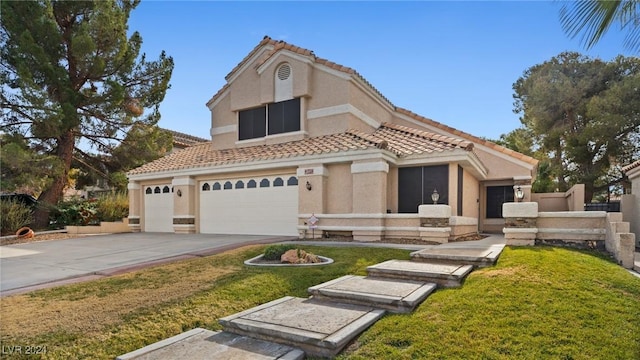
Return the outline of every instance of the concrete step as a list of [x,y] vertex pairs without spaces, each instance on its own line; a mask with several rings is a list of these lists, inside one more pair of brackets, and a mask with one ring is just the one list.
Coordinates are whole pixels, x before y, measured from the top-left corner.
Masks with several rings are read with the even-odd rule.
[[476,267],[485,267],[494,265],[497,261],[505,245],[501,244],[496,244],[483,247],[470,247],[466,248],[456,247],[446,247],[442,246],[420,250],[411,253],[411,260],[416,261],[445,264],[465,264],[472,265]]
[[168,360],[217,359],[260,360],[300,360],[306,356],[302,350],[283,345],[250,338],[226,332],[216,332],[200,328],[197,328],[119,356],[115,360]]
[[367,267],[368,275],[374,277],[379,277],[408,280],[427,282],[432,282],[444,287],[456,287],[460,286],[465,277],[473,270],[473,265],[462,265],[442,264],[401,260],[390,260],[385,262]]
[[366,277],[362,276],[348,275],[308,288],[309,292],[315,299],[330,300],[338,302],[370,306],[383,309],[395,313],[407,313],[412,311],[436,288],[436,284],[417,281]]
[[219,320],[225,331],[262,340],[286,345],[303,350],[307,355],[321,357],[335,357],[352,340],[385,314],[385,310],[359,305],[337,303],[315,299],[307,299],[292,297],[284,297],[224,318]]

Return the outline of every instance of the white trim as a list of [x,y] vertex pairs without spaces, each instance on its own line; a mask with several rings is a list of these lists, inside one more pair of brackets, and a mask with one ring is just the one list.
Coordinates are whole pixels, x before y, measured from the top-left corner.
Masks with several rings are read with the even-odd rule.
[[328,107],[310,110],[307,111],[307,119],[311,120],[324,117],[346,114],[350,114],[363,121],[367,124],[377,129],[382,123],[369,116],[365,113],[359,109],[350,104],[342,104]]
[[354,174],[359,173],[380,172],[389,173],[389,163],[381,161],[375,161],[377,162],[356,163],[352,163],[351,168],[351,173]]
[[[230,88],[226,88],[218,97],[215,101],[211,102],[211,99],[205,104],[210,111],[213,111],[214,107],[218,105],[229,93],[230,92]],[[223,87],[225,86],[224,84]]]
[[141,189],[141,187],[140,183],[136,182],[129,182],[127,186],[127,189],[130,190],[137,190]]
[[[130,215],[129,214],[128,219],[140,219],[140,216],[138,215]],[[135,224],[133,225],[137,225],[139,224]]]
[[385,228],[385,231],[413,231],[417,232],[420,231],[420,227],[416,226],[415,227],[405,226],[407,227],[399,226],[390,226]]
[[229,125],[217,127],[212,127],[210,130],[210,135],[213,136],[223,134],[236,132],[237,130],[237,125],[233,124]]
[[175,186],[180,186],[184,185],[188,186],[192,186],[196,184],[196,182],[194,178],[188,176],[184,176],[182,177],[174,177],[172,181],[172,185]]
[[173,227],[176,228],[195,228],[195,224],[173,224]]
[[173,218],[176,219],[189,219],[194,218],[195,220],[195,215],[174,215]]
[[[306,56],[301,55],[286,49],[280,49],[277,53],[272,56],[265,62],[259,66],[256,70],[258,75],[262,75],[263,72],[272,64],[277,61],[280,55],[282,55],[291,59],[308,64],[313,66],[314,62]],[[281,62],[289,62],[286,60],[281,60]]]
[[530,233],[534,233],[534,234],[538,232],[538,229],[536,228],[505,228],[507,227],[503,228],[503,232],[504,234],[515,233],[525,234]]
[[539,212],[538,215],[539,218],[602,218],[606,217],[606,212],[602,211],[565,211],[561,212]]
[[514,176],[513,179],[514,181],[531,180],[532,178],[533,177],[526,175],[528,176]]
[[254,138],[243,140],[239,140],[235,141],[235,145],[250,145],[260,143],[266,143],[270,140],[281,138],[289,136],[298,136],[302,135],[303,137],[308,135],[307,131],[301,130],[298,131],[288,132],[270,135],[265,135],[264,137]]
[[[325,230],[346,231],[384,231],[386,227],[382,226],[357,226],[341,225],[339,226],[319,226],[314,230]],[[299,230],[312,230],[314,229],[309,229],[308,225],[298,225],[297,228]]]
[[445,233],[449,233],[451,232],[451,228],[449,227],[419,227],[419,231],[422,232],[430,232]]
[[240,68],[236,70],[234,74],[228,77],[229,78],[225,77],[227,83],[231,83],[247,69],[251,67],[255,66],[255,62],[258,58],[262,57],[265,52],[271,50],[275,47],[270,44],[266,44],[262,46],[262,49],[258,50],[252,57],[246,60]]
[[[322,166],[310,166],[306,167],[300,166],[296,171],[296,175],[297,177],[306,176],[316,176],[320,175],[324,176],[328,176],[328,170],[326,167]],[[308,170],[312,170],[312,174],[306,174],[304,173]]]
[[341,214],[299,214],[298,217],[302,219],[306,219],[314,215],[320,220],[324,219],[356,219],[360,218],[365,219],[380,219],[385,218],[387,214],[379,213],[343,213]]

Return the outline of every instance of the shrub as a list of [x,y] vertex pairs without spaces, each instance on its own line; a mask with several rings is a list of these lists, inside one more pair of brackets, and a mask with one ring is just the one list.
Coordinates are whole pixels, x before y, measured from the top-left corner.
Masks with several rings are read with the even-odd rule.
[[50,214],[50,223],[54,224],[58,227],[63,227],[68,225],[73,226],[95,225],[99,223],[97,215],[97,201],[94,199],[87,200],[83,199],[73,199],[59,202],[55,209]]
[[280,260],[281,256],[287,251],[293,249],[295,249],[295,246],[290,244],[277,244],[275,245],[271,245],[266,248],[264,252],[263,259],[266,260]]
[[99,221],[119,221],[128,216],[129,210],[129,204],[128,195],[123,192],[118,192],[102,196],[97,199],[97,217]]
[[33,213],[32,208],[17,200],[8,200],[4,199],[0,201],[0,213],[2,214],[0,219],[1,227],[0,231],[2,235],[10,235],[15,233],[18,229],[31,223]]

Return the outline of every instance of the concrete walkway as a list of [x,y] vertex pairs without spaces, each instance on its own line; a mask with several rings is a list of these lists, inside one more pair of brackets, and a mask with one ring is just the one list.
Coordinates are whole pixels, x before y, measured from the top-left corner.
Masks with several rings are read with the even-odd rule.
[[[367,267],[368,276],[347,275],[309,288],[310,298],[302,298],[287,296],[219,319],[224,332],[213,332],[198,328],[117,357],[118,360],[149,359],[187,359],[198,358],[227,359],[231,351],[235,351],[234,356],[246,360],[269,359],[302,359],[307,356],[333,358],[361,333],[387,313],[410,313],[438,287],[459,287],[474,267],[494,266],[505,245],[502,237],[496,236],[484,240],[428,246],[411,253],[411,260],[390,260]],[[394,246],[385,244],[341,243],[330,242],[331,246]],[[310,244],[326,245],[330,243],[304,242]],[[223,336],[224,341],[214,340]],[[246,347],[239,343],[249,343]]]
[[266,236],[194,234],[181,235],[165,233],[126,233],[88,236],[62,240],[56,240],[19,244],[0,247],[0,297],[69,283],[89,280],[126,272],[153,265],[184,259],[210,255],[251,244],[265,244],[290,240],[293,238]]

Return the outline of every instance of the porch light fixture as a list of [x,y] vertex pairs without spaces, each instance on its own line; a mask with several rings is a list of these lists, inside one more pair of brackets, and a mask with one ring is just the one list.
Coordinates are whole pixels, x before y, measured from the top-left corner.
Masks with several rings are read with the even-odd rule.
[[440,196],[437,190],[438,189],[434,189],[433,193],[431,194],[431,198],[433,202],[433,204],[437,204],[438,200],[439,200]]
[[310,182],[308,180],[306,183],[306,188],[309,192],[310,191],[312,190],[312,186]]
[[519,186],[516,188],[515,195],[519,202],[520,201],[524,198],[524,192],[520,186]]
[[182,195],[182,193],[180,189],[178,189],[176,193],[178,197],[181,197]]

